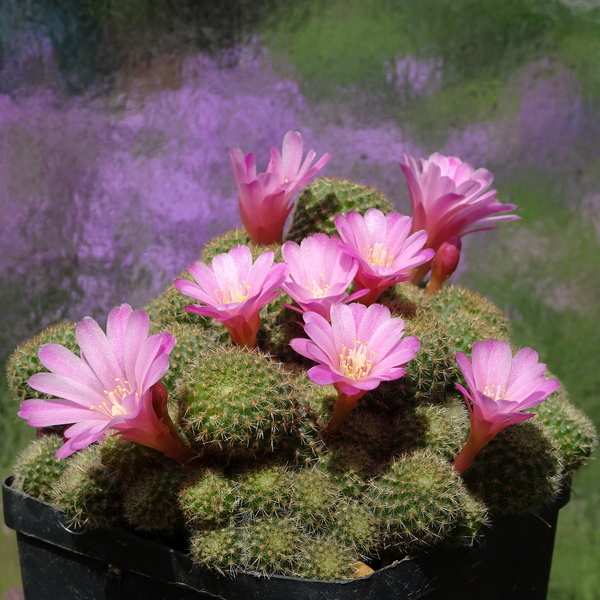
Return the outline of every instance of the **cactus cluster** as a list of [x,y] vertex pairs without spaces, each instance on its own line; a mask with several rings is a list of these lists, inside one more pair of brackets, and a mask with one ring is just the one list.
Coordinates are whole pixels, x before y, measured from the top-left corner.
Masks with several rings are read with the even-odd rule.
[[[506,427],[481,452],[460,477],[451,464],[469,435],[469,412],[455,384],[464,383],[455,358],[457,350],[469,353],[474,341],[485,339],[508,340],[507,320],[493,303],[468,289],[447,285],[432,299],[411,283],[400,283],[387,290],[379,301],[405,321],[405,334],[419,337],[421,344],[414,360],[406,364],[404,378],[382,384],[362,397],[336,437],[320,436],[332,413],[337,395],[332,386],[319,387],[307,378],[306,369],[315,364],[294,352],[288,341],[304,335],[299,314],[279,304],[292,302],[282,295],[263,308],[257,350],[233,346],[223,325],[184,310],[192,302],[172,286],[147,306],[153,334],[168,329],[177,339],[164,383],[169,393],[168,414],[197,456],[183,465],[141,445],[112,436],[61,460],[53,457],[62,440],[55,435],[39,438],[20,456],[15,467],[16,485],[24,492],[55,504],[73,527],[120,527],[182,538],[199,564],[223,572],[250,571],[268,575],[276,573],[333,581],[355,576],[359,560],[376,569],[387,561],[415,554],[437,544],[473,544],[497,514],[533,511],[554,498],[569,474],[588,459],[597,439],[592,425],[570,402],[562,387],[537,408],[534,419]],[[391,203],[377,190],[345,181],[320,178],[300,195],[287,237],[295,242],[315,232],[335,233],[333,219],[336,213],[375,207],[390,211]],[[9,363],[9,387],[17,400],[43,397],[27,387],[28,378],[42,369],[36,354],[41,343],[58,342],[77,352],[73,324],[63,324],[49,329],[17,349]],[[249,244],[244,230],[235,230],[208,243],[200,258],[205,262],[239,244]],[[249,245],[255,257],[266,248]],[[280,247],[269,247],[280,261]]]

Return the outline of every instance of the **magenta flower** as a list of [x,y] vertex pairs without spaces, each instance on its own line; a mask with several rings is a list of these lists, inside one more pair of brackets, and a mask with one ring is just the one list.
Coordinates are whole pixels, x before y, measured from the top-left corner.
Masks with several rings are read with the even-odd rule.
[[[420,159],[419,164],[408,154],[404,153],[405,164],[399,163],[407,182],[412,209],[413,232],[424,230],[428,233],[426,247],[437,251],[443,242],[454,236],[460,237],[471,232],[496,228],[496,223],[518,219],[517,215],[498,215],[516,208],[514,204],[501,204],[495,196],[496,190],[485,191],[492,185],[493,175],[487,170],[482,168],[478,169],[456,157],[447,157],[437,153],[433,154],[426,160]],[[429,264],[424,264],[415,273],[412,281],[418,285],[429,269]]]
[[359,266],[355,281],[358,290],[365,289],[369,292],[360,299],[361,303],[368,305],[376,301],[382,292],[396,283],[410,279],[412,269],[430,261],[433,257],[434,251],[429,249],[423,250],[427,237],[426,232],[422,231],[411,234],[412,218],[394,212],[384,215],[379,209],[369,208],[363,217],[357,212],[351,211],[345,215],[337,215],[334,221],[343,243],[341,247],[349,254],[358,260]]
[[277,147],[271,148],[271,157],[266,173],[256,174],[256,159],[253,153],[244,156],[239,148],[231,148],[230,155],[239,196],[239,208],[242,222],[253,243],[265,245],[282,242],[283,230],[286,220],[294,205],[292,198],[297,191],[310,183],[315,175],[329,161],[330,155],[326,154],[311,168],[316,152],[310,150],[302,163],[303,145],[301,134],[290,130],[284,137],[281,155]]
[[331,305],[331,323],[315,312],[304,313],[305,331],[310,339],[296,338],[289,341],[295,351],[319,364],[308,370],[307,375],[317,386],[333,384],[338,392],[338,399],[331,419],[324,432],[329,434],[338,433],[348,415],[357,405],[358,401],[367,391],[375,389],[381,382],[398,379],[405,374],[404,364],[413,359],[420,346],[419,340],[414,336],[403,338],[404,322],[399,318],[392,318],[388,307],[375,303],[367,307],[361,304],[338,304]]
[[520,411],[537,406],[559,387],[559,381],[543,377],[547,365],[538,362],[538,354],[530,348],[524,348],[518,351],[513,358],[510,346],[507,342],[492,340],[474,342],[472,352],[472,363],[463,352],[458,352],[456,357],[466,381],[469,391],[460,385],[456,384],[465,397],[470,413],[470,432],[467,441],[454,462],[455,468],[460,474],[467,468],[479,451],[500,431],[508,425],[526,420],[535,415]]
[[289,267],[285,263],[273,264],[274,252],[264,251],[253,264],[250,249],[246,246],[241,245],[233,248],[227,253],[216,255],[210,267],[199,260],[187,267],[195,282],[180,278],[175,280],[174,285],[182,293],[202,303],[184,307],[190,312],[211,317],[225,325],[230,333],[232,341],[240,346],[255,347],[256,337],[260,324],[260,309],[280,294],[277,289],[288,275]]
[[44,344],[39,351],[40,362],[52,372],[36,373],[28,381],[33,389],[58,397],[50,399],[28,399],[22,403],[19,415],[34,427],[47,427],[74,423],[65,432],[66,442],[55,454],[60,459],[98,440],[110,430],[114,430],[124,438],[158,450],[171,457],[184,462],[194,457],[193,452],[179,437],[166,409],[166,389],[159,382],[169,367],[169,354],[175,345],[175,338],[167,332],[148,337],[149,319],[145,311],[133,310],[129,305],[123,304],[109,312],[106,335],[92,318],[86,317],[76,326],[76,338],[80,348],[80,357],[60,344]]
[[358,269],[358,262],[339,247],[339,242],[322,233],[318,233],[303,239],[300,245],[290,240],[283,244],[282,253],[284,260],[290,267],[290,274],[280,287],[299,304],[303,312],[316,312],[329,321],[330,305],[339,302],[349,302],[365,293],[360,291],[346,298],[346,290],[352,282]]

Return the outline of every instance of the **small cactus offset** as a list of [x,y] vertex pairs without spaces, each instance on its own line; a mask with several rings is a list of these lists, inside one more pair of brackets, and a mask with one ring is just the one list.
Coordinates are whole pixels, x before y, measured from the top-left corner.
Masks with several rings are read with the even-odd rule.
[[466,494],[458,476],[447,462],[426,449],[403,457],[392,462],[386,472],[371,482],[370,488],[366,493],[369,503],[380,520],[384,530],[384,540],[399,552],[430,545],[448,534],[456,525],[465,512],[464,501]]
[[328,535],[316,536],[303,546],[296,567],[299,575],[306,578],[328,581],[337,581],[351,578],[353,573],[353,565],[357,559],[353,552],[336,537]]
[[292,486],[294,479],[292,472],[285,465],[266,465],[248,472],[241,477],[238,483],[237,491],[240,501],[240,509],[246,513],[248,518],[271,516],[288,513],[292,494]]
[[186,435],[197,448],[215,454],[237,458],[244,458],[271,452],[287,438],[293,437],[301,425],[302,412],[292,386],[293,376],[259,352],[233,347],[228,347],[221,350],[203,353],[195,367],[185,373],[175,393],[176,398],[180,404],[181,420]]
[[63,442],[62,437],[55,435],[45,435],[31,442],[17,458],[14,467],[15,478],[13,485],[16,489],[43,501],[50,501],[52,494],[53,487],[60,478],[67,465],[65,461],[56,458],[55,454]]
[[295,519],[285,518],[269,518],[257,519],[244,527],[243,537],[245,545],[244,559],[244,565],[247,569],[268,575],[277,574],[292,574],[296,569],[298,550],[301,546],[302,534]]
[[53,488],[52,503],[64,512],[69,523],[73,528],[106,529],[117,528],[121,526],[123,517],[121,507],[121,503],[124,489],[117,484],[113,475],[106,470],[102,460],[102,448],[99,444],[94,446],[88,446],[71,459],[61,477]]
[[[15,464],[15,488],[58,507],[72,528],[126,528],[143,534],[177,538],[200,566],[231,575],[243,571],[269,577],[278,574],[331,581],[344,580],[439,546],[477,545],[500,514],[526,514],[554,500],[573,472],[588,460],[598,440],[592,423],[574,406],[531,348],[516,349],[509,345],[509,325],[501,310],[485,297],[463,287],[443,284],[435,295],[418,281],[426,277],[439,243],[426,231],[410,232],[410,220],[393,214],[392,203],[375,188],[329,177],[311,181],[316,169],[298,176],[302,186],[286,238],[297,243],[315,233],[336,235],[335,216],[356,210],[366,240],[371,217],[404,229],[414,251],[404,272],[395,262],[394,241],[365,240],[365,260],[343,258],[348,279],[341,290],[307,259],[304,274],[290,287],[291,256],[281,251],[281,232],[267,231],[275,219],[281,228],[288,214],[257,213],[253,238],[238,228],[208,242],[192,269],[198,288],[189,285],[193,275],[184,270],[175,285],[196,295],[192,299],[171,285],[140,312],[124,304],[109,313],[106,333],[89,317],[77,325],[54,325],[16,350],[8,364],[9,388],[21,406],[20,415],[42,431]],[[261,189],[269,196],[271,211],[291,210],[294,174],[286,173],[274,192],[255,179],[251,192]],[[311,292],[314,303],[335,292],[336,301],[302,314],[289,294]],[[240,198],[248,193],[241,154],[234,153]],[[185,310],[190,305],[215,318]],[[501,370],[514,364],[514,378]],[[275,181],[276,160],[268,174]],[[381,295],[371,302],[373,289]],[[293,134],[287,144],[299,143]]]
[[188,525],[195,530],[214,528],[227,522],[233,518],[238,500],[235,493],[235,483],[223,474],[215,470],[207,469],[188,477],[187,481],[180,488],[174,496],[176,496],[178,505]]
[[186,469],[172,468],[170,469],[150,472],[127,487],[123,501],[123,513],[128,522],[138,531],[152,533],[160,533],[167,536],[171,536],[184,532],[184,516],[180,506],[177,501],[178,494],[190,476]]
[[232,525],[224,528],[195,532],[191,538],[191,553],[196,562],[203,566],[223,573],[227,572],[233,574],[241,570],[244,563],[245,537],[242,529]]

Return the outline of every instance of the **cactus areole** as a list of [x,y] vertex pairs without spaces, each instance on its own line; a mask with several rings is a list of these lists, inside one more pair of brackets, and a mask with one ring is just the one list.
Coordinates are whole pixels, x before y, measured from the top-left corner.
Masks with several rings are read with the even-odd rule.
[[[161,535],[185,555],[161,545],[156,559],[179,565],[169,577],[156,567],[157,586],[139,582],[143,600],[162,597],[220,598],[406,598],[411,585],[410,598],[508,598],[512,592],[493,575],[499,555],[515,556],[512,540],[519,546],[519,580],[532,582],[525,597],[545,599],[554,529],[571,473],[587,461],[596,443],[595,430],[531,348],[512,349],[507,321],[499,308],[476,292],[444,282],[460,256],[460,236],[515,218],[489,188],[491,173],[438,154],[419,164],[406,155],[404,167],[415,215],[398,215],[382,193],[350,181],[312,177],[327,162],[328,154],[311,167],[314,151],[302,162],[302,137],[293,131],[284,138],[282,155],[275,148],[267,172],[256,176],[253,156],[233,150],[232,158],[246,233],[238,229],[209,242],[202,256],[142,311],[124,304],[110,311],[105,329],[92,319],[52,326],[16,350],[6,366],[11,393],[21,403],[20,414],[39,434],[17,459],[7,494],[24,499],[20,504],[59,515],[68,539],[85,531],[103,546],[100,552],[126,585],[125,571],[143,572],[110,552],[111,535],[135,545]],[[541,524],[546,567],[536,576],[540,548],[522,533]],[[300,193],[286,234],[282,230],[296,191]],[[432,267],[434,283],[417,285]],[[36,594],[31,580],[27,598],[55,598]],[[235,579],[254,582],[236,592]],[[159,595],[166,580],[179,587]],[[470,572],[469,561],[486,566]],[[392,588],[385,584],[393,570]]]

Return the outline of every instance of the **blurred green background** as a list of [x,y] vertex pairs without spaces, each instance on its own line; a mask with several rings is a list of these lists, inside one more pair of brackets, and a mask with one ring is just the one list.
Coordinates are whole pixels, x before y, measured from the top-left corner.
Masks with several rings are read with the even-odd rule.
[[[129,301],[139,306],[181,271],[207,238],[237,224],[234,208],[223,213],[220,198],[235,201],[226,148],[235,144],[248,152],[261,149],[263,159],[287,129],[298,128],[314,146],[334,154],[326,175],[353,178],[386,191],[400,210],[408,210],[408,198],[397,163],[403,150],[425,157],[435,151],[453,154],[493,171],[500,201],[515,203],[522,220],[465,238],[465,251],[456,280],[495,300],[512,320],[515,342],[535,348],[578,405],[600,426],[600,137],[600,3],[596,0],[366,0],[178,2],[163,0],[5,0],[0,5],[0,176],[1,239],[0,274],[0,360],[4,361],[16,344],[58,319],[104,314],[110,303]],[[128,185],[127,208],[150,203],[144,191],[142,165],[160,171],[162,179],[192,173],[169,202],[175,205],[188,193],[211,208],[201,215],[205,226],[187,255],[171,251],[172,262],[146,255],[161,229],[124,229],[100,237],[114,241],[110,255],[82,223],[94,226],[99,218],[89,206]],[[572,501],[561,511],[549,598],[556,600],[593,600],[600,597],[600,466],[593,460],[574,479]],[[10,474],[12,459],[33,435],[19,420],[3,379],[0,388],[0,472]],[[12,599],[20,587],[13,531],[0,535],[0,594]],[[183,209],[166,236],[177,249],[190,240]],[[193,113],[202,143],[196,147],[180,130]],[[63,235],[64,218],[70,218],[71,246],[52,244]],[[8,215],[14,205],[24,214],[16,229]],[[217,194],[209,200],[193,191],[194,183]],[[103,280],[102,303],[89,279]],[[201,167],[180,168],[187,154]],[[47,260],[42,271],[33,260],[36,253]],[[63,172],[57,183],[47,173]],[[103,180],[113,178],[118,181],[112,189]],[[77,184],[61,187],[66,176]],[[148,212],[145,224],[161,213]],[[105,218],[114,208],[107,199]],[[22,182],[34,176],[31,190]],[[16,230],[22,237],[8,242]]]

